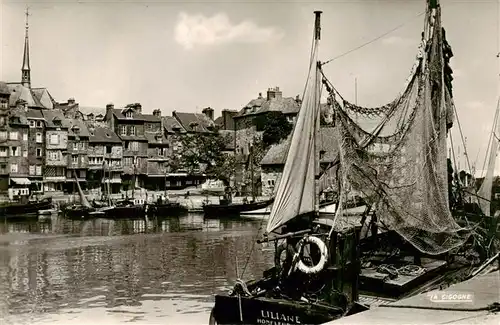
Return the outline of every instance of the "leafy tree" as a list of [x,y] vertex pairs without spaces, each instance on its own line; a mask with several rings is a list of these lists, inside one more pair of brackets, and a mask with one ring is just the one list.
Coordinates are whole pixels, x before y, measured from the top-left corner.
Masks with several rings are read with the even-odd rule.
[[256,127],[257,131],[263,131],[262,140],[263,144],[267,147],[280,142],[283,139],[287,138],[293,129],[293,124],[288,121],[286,116],[282,112],[276,111],[272,111],[258,116],[254,119],[254,123]]
[[232,141],[229,136],[218,134],[205,134],[197,133],[195,134],[189,134],[181,136],[178,139],[182,147],[182,149],[177,161],[173,160],[172,164],[184,167],[188,172],[193,173],[201,170],[202,165],[206,166],[204,172],[222,180],[228,184],[230,179],[235,174],[236,164],[235,158],[224,153],[228,143]]

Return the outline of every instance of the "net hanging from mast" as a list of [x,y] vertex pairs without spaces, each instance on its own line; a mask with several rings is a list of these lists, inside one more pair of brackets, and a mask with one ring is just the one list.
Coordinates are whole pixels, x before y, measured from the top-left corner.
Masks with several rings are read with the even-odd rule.
[[[434,10],[428,10],[426,17],[426,28],[420,55],[404,90],[395,100],[388,104],[377,108],[366,108],[351,104],[333,92],[333,106],[338,137],[339,159],[340,163],[337,168],[339,192],[339,207],[346,202],[347,188],[360,193],[368,204],[373,207],[380,221],[390,229],[394,230],[420,251],[432,255],[444,253],[463,244],[471,233],[457,224],[449,209],[448,190],[446,144],[447,131],[453,120],[453,107],[450,76],[445,76],[450,52],[440,22],[440,9],[438,5]],[[343,209],[339,208],[335,217],[337,226],[342,227]]]

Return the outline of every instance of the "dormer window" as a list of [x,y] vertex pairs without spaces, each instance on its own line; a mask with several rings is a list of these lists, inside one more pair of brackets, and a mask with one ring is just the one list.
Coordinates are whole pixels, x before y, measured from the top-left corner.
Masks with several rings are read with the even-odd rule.
[[131,111],[127,111],[125,114],[126,118],[133,118],[133,112]]
[[53,124],[56,126],[61,126],[62,124],[60,119],[58,118],[54,118],[53,120]]

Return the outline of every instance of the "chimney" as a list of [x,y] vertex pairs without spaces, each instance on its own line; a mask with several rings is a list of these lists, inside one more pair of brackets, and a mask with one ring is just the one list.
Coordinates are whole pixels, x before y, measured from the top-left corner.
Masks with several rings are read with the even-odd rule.
[[274,87],[276,88],[268,88],[267,95],[267,100],[270,100],[274,98],[279,99],[283,98],[282,97],[282,93],[279,89],[279,87]]
[[135,112],[139,114],[142,114],[142,105],[139,103],[135,103],[134,106]]
[[299,95],[296,95],[295,102],[296,100],[296,103],[300,105],[302,102],[302,100],[301,100]]
[[258,99],[262,99],[263,97],[262,98],[262,94],[260,91],[258,94]]
[[75,99],[73,98],[69,98],[67,101],[68,104],[71,105],[75,104]]
[[213,121],[214,119],[214,110],[212,108],[208,107],[202,110],[202,113],[206,115],[209,119]]
[[114,104],[112,103],[110,103],[106,105],[106,113],[107,115],[110,110],[114,109]]
[[160,109],[156,109],[153,111],[153,115],[157,117],[161,117],[161,111]]

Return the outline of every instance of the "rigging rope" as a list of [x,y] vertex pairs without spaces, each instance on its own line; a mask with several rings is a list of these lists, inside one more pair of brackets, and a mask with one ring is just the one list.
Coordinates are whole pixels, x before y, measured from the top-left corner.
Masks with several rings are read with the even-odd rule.
[[322,62],[322,66],[327,64],[338,59],[355,51],[373,43],[382,38],[399,29],[403,27],[409,23],[411,21],[425,14],[425,12],[422,12],[417,15],[413,17],[409,20],[390,30],[367,42],[356,47],[333,58],[323,63]]

